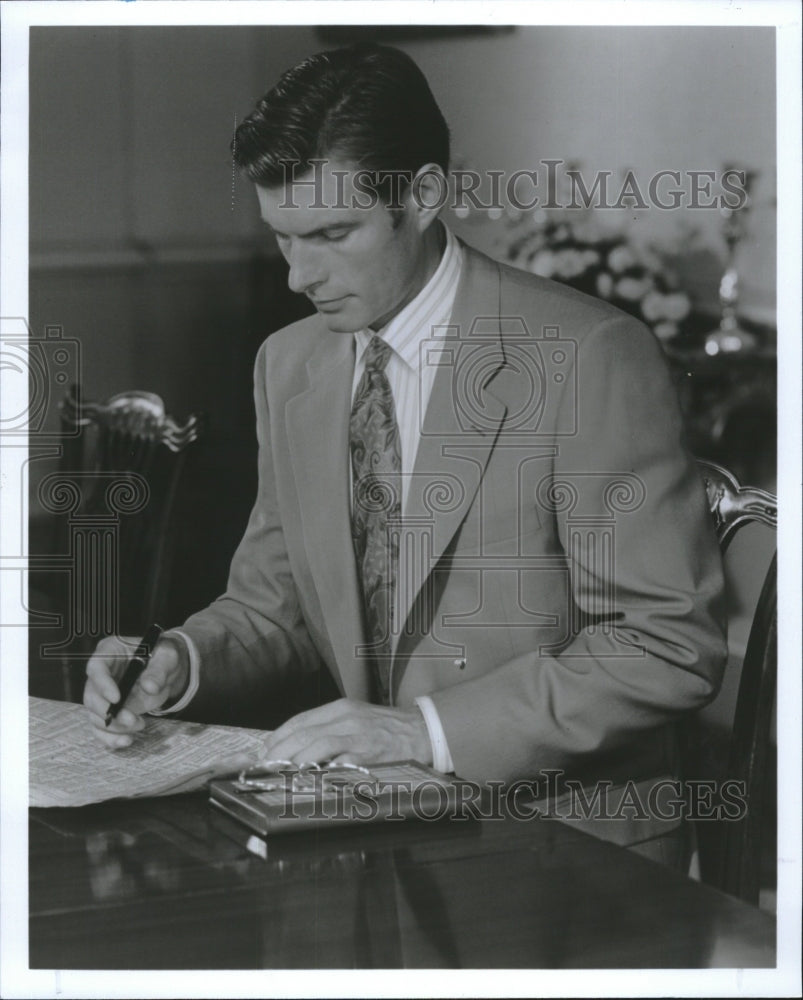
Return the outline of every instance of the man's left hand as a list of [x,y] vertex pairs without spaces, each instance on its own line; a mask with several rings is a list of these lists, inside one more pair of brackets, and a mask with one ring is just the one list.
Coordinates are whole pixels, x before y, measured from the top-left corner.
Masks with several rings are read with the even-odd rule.
[[342,699],[294,716],[268,737],[265,750],[266,758],[273,760],[289,760],[297,764],[310,761],[340,763],[366,764],[408,759],[414,759],[426,765],[432,764],[432,750],[427,728],[420,710],[416,707],[409,709],[391,708],[348,699]]

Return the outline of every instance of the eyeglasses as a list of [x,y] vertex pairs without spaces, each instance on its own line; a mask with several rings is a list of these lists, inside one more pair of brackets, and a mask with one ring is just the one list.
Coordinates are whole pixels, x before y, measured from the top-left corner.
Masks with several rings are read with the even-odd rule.
[[362,775],[372,777],[371,772],[365,767],[345,762],[336,764],[322,763],[312,761],[296,764],[289,760],[278,759],[265,761],[240,771],[237,779],[232,786],[237,792],[246,793],[288,790],[295,794],[314,795],[322,791],[334,791],[352,778]]

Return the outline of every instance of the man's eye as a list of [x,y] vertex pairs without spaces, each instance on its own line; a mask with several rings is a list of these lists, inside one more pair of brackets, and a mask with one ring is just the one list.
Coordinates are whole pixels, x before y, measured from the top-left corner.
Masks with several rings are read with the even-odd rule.
[[351,230],[347,230],[343,231],[327,232],[325,235],[325,239],[329,242],[337,242],[341,241],[346,238],[349,234]]

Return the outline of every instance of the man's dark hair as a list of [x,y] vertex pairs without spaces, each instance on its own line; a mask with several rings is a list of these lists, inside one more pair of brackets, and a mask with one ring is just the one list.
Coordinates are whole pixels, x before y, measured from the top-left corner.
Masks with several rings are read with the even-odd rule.
[[285,164],[293,164],[296,178],[302,176],[313,159],[335,158],[354,164],[357,168],[376,174],[377,182],[370,185],[387,201],[382,175],[400,174],[409,181],[425,163],[436,163],[447,173],[449,162],[449,130],[422,72],[410,57],[396,48],[367,42],[313,55],[286,72],[237,129],[231,147],[235,162],[258,186],[277,187],[292,177]]

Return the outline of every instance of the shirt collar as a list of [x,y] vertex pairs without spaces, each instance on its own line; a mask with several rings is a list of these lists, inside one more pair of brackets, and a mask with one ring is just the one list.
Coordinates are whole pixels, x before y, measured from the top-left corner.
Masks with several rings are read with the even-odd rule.
[[[445,326],[449,322],[462,267],[463,254],[459,242],[444,224],[446,243],[442,257],[436,270],[426,285],[378,334],[411,369],[418,373],[421,363],[420,342],[439,335],[432,327]],[[366,329],[355,332],[357,360],[361,358],[374,332]]]

